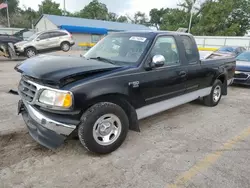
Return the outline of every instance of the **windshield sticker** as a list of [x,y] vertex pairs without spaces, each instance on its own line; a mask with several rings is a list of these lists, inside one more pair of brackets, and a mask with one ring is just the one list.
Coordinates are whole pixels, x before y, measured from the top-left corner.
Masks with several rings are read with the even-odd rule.
[[132,36],[132,38],[131,36],[129,40],[137,41],[141,42],[145,42],[147,38],[141,37]]

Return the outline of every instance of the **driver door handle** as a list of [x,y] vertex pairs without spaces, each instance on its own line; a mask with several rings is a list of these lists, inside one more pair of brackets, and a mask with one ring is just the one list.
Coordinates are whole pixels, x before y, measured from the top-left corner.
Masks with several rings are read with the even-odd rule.
[[186,77],[187,74],[186,71],[180,71],[179,74],[180,77]]

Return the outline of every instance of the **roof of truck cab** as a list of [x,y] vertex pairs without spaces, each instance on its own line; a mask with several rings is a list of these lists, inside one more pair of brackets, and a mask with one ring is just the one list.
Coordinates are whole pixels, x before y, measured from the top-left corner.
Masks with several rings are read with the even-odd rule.
[[128,31],[116,33],[113,34],[122,34],[120,33],[127,34],[125,33],[130,34],[148,34],[157,35],[161,34],[174,35],[184,35],[191,36],[191,34],[189,33],[178,32],[170,31],[157,31],[143,30],[139,30],[141,31],[135,30],[137,31]]

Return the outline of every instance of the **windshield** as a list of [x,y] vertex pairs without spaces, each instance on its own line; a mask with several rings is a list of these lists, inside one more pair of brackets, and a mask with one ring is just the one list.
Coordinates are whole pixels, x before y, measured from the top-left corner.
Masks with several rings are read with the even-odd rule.
[[109,35],[104,38],[100,41],[83,56],[88,59],[95,58],[104,58],[118,64],[120,63],[124,64],[137,65],[138,60],[140,59],[146,48],[149,43],[149,39],[145,37],[137,36],[129,34],[117,34],[113,35]]
[[34,34],[27,39],[27,41],[31,41],[35,39],[38,35],[40,33],[36,33]]
[[235,58],[237,59],[235,60],[242,61],[249,61],[250,63],[250,52],[244,52]]

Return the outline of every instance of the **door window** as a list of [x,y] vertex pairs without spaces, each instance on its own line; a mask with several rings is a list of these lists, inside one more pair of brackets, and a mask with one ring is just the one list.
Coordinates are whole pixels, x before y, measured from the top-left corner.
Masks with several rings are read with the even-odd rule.
[[186,58],[187,58],[189,64],[195,63],[199,63],[197,61],[198,54],[196,53],[198,53],[196,49],[196,44],[194,44],[193,40],[188,36],[181,36],[182,41],[185,49]]
[[50,38],[50,37],[49,33],[45,33],[41,34],[38,38],[41,40],[44,40]]
[[164,56],[165,60],[165,66],[177,65],[180,64],[179,58],[179,54],[177,46],[174,38],[170,36],[163,36],[158,38],[151,52],[150,58],[151,56],[151,58],[155,55],[160,55]]
[[65,36],[68,34],[63,32],[58,32],[54,31],[56,32],[50,32],[51,38],[58,37]]

